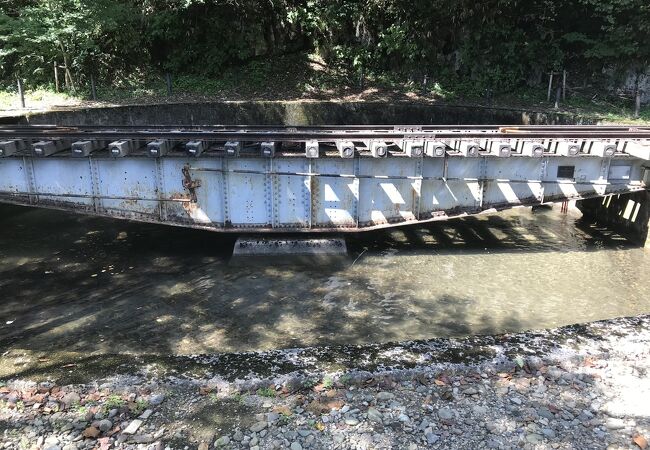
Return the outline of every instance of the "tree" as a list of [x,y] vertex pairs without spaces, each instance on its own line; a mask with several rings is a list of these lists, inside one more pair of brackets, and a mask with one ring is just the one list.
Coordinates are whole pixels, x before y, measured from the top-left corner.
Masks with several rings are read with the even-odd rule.
[[0,69],[6,74],[10,73],[28,77],[36,83],[43,83],[51,79],[50,70],[53,61],[63,63],[66,85],[73,89],[87,71],[109,73],[125,65],[124,59],[134,61],[133,53],[141,53],[136,10],[130,2],[118,2],[110,0],[34,0],[21,2],[21,8],[3,6],[0,10]]

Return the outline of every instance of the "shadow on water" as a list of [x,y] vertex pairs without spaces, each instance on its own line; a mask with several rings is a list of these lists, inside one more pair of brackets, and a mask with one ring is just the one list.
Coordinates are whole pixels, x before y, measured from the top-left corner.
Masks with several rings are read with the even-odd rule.
[[[649,267],[643,252],[606,230],[590,227],[556,211],[513,212],[361,234],[347,238],[351,258],[342,263],[311,265],[278,264],[273,262],[229,265],[234,236],[154,225],[116,221],[4,205],[0,209],[0,347],[8,349],[47,352],[191,354],[324,345],[396,341],[473,334],[489,334],[559,325],[650,310],[644,270],[630,280],[618,280],[639,264]],[[553,273],[565,266],[590,271],[590,267],[616,264],[605,279],[593,279],[593,290],[607,285],[605,296],[614,291],[631,296],[624,306],[614,304],[596,307],[582,287],[567,288],[581,272]]]

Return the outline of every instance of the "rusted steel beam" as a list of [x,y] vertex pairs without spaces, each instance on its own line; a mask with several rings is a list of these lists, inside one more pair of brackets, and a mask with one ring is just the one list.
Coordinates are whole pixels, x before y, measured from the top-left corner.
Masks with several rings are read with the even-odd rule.
[[[321,127],[72,127],[40,126],[36,127],[0,127],[0,141],[7,151],[0,158],[0,201],[76,211],[82,213],[219,231],[285,232],[290,231],[339,231],[352,232],[430,221],[512,207],[628,193],[646,189],[650,138],[643,138],[650,130],[625,127],[470,127],[405,126]],[[51,149],[35,158],[30,151],[38,141]]]

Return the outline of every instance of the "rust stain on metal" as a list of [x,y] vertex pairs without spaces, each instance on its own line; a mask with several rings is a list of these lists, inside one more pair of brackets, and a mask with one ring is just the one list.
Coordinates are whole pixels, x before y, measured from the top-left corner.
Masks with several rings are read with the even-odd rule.
[[[171,210],[167,212],[175,216],[174,210],[180,205],[185,212],[191,217],[195,214],[198,209],[196,198],[192,199],[191,190],[190,192],[190,197],[186,194],[176,192],[171,194],[170,197],[171,200],[179,200],[179,202],[173,202],[167,207]],[[190,200],[189,202],[186,200]]]
[[182,170],[183,178],[182,184],[184,188],[188,190],[190,194],[190,199],[192,203],[197,203],[197,198],[196,189],[201,186],[201,180],[193,180],[190,173],[190,165],[185,165]]

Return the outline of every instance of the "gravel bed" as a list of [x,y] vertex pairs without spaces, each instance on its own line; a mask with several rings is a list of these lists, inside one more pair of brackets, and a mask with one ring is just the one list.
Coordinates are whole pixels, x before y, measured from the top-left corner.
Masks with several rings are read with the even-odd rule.
[[[650,432],[650,315],[538,332],[480,338],[387,345],[356,349],[355,363],[328,360],[326,364],[316,364],[331,355],[327,350],[287,351],[284,358],[294,361],[293,371],[250,371],[236,377],[222,375],[233,372],[219,366],[234,362],[223,356],[196,356],[215,370],[199,374],[159,372],[149,366],[72,385],[59,385],[56,381],[5,380],[0,383],[0,448],[63,450],[107,448],[144,449],[234,448],[239,449],[427,449],[512,449],[645,449]],[[441,360],[437,356],[454,347],[454,360]],[[403,363],[405,349],[420,349],[411,355],[410,364]],[[401,364],[386,367],[392,353]],[[340,349],[330,349],[336,356],[345,353]],[[257,356],[269,362],[269,353]],[[468,351],[472,342],[477,354]]]

